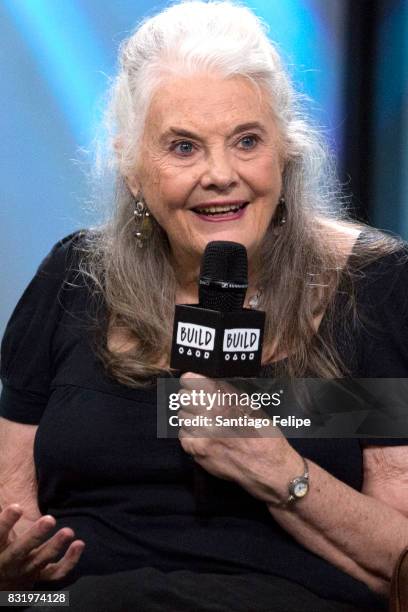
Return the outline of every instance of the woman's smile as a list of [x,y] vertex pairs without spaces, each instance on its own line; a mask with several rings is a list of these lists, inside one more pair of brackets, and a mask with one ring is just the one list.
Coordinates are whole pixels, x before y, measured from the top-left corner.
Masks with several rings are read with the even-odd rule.
[[204,205],[201,205],[190,210],[194,213],[202,220],[208,222],[227,222],[242,219],[245,215],[245,211],[250,202],[233,202],[229,203],[219,202],[215,202]]

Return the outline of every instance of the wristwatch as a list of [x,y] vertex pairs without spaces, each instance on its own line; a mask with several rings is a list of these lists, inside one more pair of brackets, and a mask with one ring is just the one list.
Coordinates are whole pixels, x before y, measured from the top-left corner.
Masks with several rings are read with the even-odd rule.
[[303,475],[295,478],[289,483],[289,497],[286,503],[291,503],[306,496],[309,490],[309,472],[308,465],[305,458],[302,457],[304,464],[304,471]]
[[309,476],[309,470],[308,465],[306,459],[302,457],[304,465],[304,473],[300,476],[296,477],[289,482],[288,489],[289,494],[288,498],[286,502],[278,503],[273,503],[272,505],[282,508],[287,508],[293,505],[297,501],[305,497],[308,492],[310,487]]

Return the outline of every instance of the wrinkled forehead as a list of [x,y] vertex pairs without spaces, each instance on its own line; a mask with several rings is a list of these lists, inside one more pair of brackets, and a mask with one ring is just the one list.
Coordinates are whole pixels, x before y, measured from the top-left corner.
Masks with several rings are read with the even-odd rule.
[[256,85],[244,77],[232,77],[227,79],[215,76],[205,75],[198,75],[187,77],[174,77],[165,79],[154,91],[147,111],[145,129],[154,137],[159,138],[173,126],[183,127],[195,131],[199,131],[203,133],[227,133],[234,125],[253,122],[272,123],[273,119],[268,95],[262,87]]

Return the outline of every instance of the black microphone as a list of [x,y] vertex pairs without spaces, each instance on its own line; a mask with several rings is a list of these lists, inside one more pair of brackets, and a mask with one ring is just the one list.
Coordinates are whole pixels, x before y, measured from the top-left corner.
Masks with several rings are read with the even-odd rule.
[[[261,365],[262,345],[265,313],[243,308],[246,293],[248,286],[248,265],[246,248],[238,243],[223,241],[209,242],[203,255],[199,281],[199,305],[176,305],[173,333],[173,339],[170,366],[183,372],[191,371],[214,378],[241,377],[252,377],[258,375]],[[209,515],[213,506],[212,500],[216,500],[225,486],[225,481],[221,481],[208,473],[200,465],[194,464],[194,491],[197,512],[202,515]]]
[[202,261],[199,282],[199,305],[203,308],[228,312],[242,310],[248,285],[248,266],[247,253],[245,247],[239,243],[222,241],[214,241],[207,244]]
[[246,247],[238,243],[223,241],[214,241],[207,244],[202,260],[199,283],[199,304],[189,305],[176,305],[170,366],[183,372],[191,371],[215,378],[225,378],[239,376],[254,377],[259,373],[261,365],[263,335],[265,316],[264,312],[243,308],[248,282],[248,266]]

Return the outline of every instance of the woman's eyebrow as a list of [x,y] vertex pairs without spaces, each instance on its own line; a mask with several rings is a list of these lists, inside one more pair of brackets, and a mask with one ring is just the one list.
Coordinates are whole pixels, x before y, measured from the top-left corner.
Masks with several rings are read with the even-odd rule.
[[[172,126],[165,131],[160,138],[161,142],[166,140],[171,136],[179,136],[197,139],[200,140],[201,138],[200,136],[186,129]],[[257,129],[265,134],[267,132],[266,127],[261,123],[257,121],[249,122],[237,125],[228,136],[228,138],[240,132],[251,129]]]

